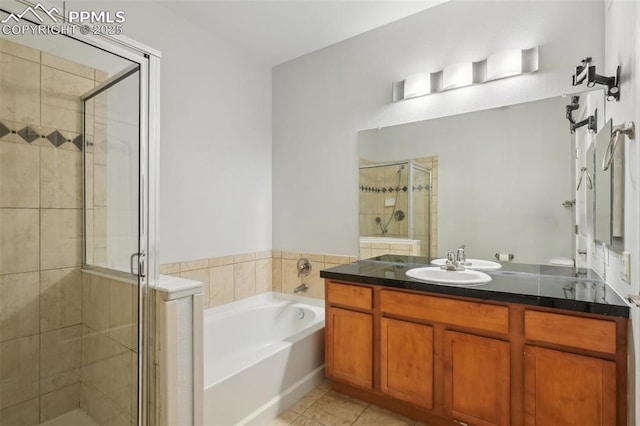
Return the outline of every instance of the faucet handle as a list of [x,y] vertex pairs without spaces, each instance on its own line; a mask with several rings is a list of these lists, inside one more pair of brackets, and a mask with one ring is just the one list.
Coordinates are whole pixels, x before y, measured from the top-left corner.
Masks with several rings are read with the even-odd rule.
[[459,269],[457,260],[453,251],[448,251],[447,254],[447,258],[445,264],[441,266],[441,269],[449,271],[454,271]]
[[453,251],[448,251],[447,254],[447,263],[451,263],[455,262],[455,255]]
[[297,264],[297,275],[298,277],[303,276],[307,276],[310,274],[311,270],[311,265],[310,261],[306,258],[302,258],[298,259]]

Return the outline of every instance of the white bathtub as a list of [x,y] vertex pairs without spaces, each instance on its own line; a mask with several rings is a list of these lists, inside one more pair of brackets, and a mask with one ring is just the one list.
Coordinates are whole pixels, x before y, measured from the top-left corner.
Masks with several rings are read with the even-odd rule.
[[322,381],[324,374],[324,301],[286,294],[270,292],[204,311],[204,425],[209,426],[223,426],[241,424],[267,424]]

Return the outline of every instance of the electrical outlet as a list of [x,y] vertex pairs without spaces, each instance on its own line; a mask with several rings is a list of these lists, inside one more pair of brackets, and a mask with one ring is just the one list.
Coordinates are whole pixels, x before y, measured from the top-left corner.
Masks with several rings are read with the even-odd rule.
[[623,252],[620,258],[620,271],[621,279],[626,282],[630,284],[631,265],[630,252]]

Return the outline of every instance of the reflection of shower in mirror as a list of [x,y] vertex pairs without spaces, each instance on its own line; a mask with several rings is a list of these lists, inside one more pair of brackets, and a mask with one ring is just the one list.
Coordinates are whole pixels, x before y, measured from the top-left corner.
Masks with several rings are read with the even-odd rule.
[[430,224],[431,184],[431,173],[432,163],[430,158],[424,165],[418,159],[414,160],[383,163],[363,162],[360,167],[360,237],[376,237],[384,239],[413,239],[421,241],[419,253],[411,253],[427,256],[430,250]]
[[[385,236],[388,232],[388,227],[392,220],[395,216],[397,207],[398,199],[399,194],[401,189],[400,186],[402,178],[402,172],[406,166],[402,163],[396,172],[398,176],[398,180],[397,184],[395,188],[390,187],[389,189],[390,191],[395,190],[395,197],[393,203],[393,210],[389,216],[388,220],[387,220],[383,226],[381,223],[382,232],[382,236]],[[384,206],[387,206],[386,201]]]

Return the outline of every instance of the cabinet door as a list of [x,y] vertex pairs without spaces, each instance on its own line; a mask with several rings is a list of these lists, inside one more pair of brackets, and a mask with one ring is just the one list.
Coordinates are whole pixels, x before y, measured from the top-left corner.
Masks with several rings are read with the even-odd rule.
[[510,421],[510,366],[509,343],[499,340],[446,330],[444,338],[445,346],[444,350],[445,408],[452,418],[472,425],[508,425]]
[[325,335],[326,339],[326,367],[328,376],[367,389],[371,389],[373,382],[372,378],[373,346],[373,322],[372,315],[328,306],[327,310]]
[[393,319],[381,318],[381,349],[380,353],[381,371],[381,391],[390,396],[429,409],[433,408],[433,327]]
[[616,424],[616,373],[615,362],[532,346],[525,346],[525,425],[584,426],[603,426]]

